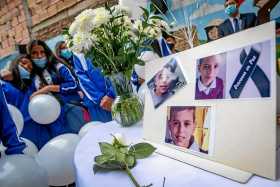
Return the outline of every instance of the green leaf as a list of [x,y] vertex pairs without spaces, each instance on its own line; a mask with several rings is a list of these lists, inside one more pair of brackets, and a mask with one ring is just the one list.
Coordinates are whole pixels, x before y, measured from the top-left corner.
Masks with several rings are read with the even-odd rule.
[[149,17],[149,13],[148,10],[142,7],[139,7],[142,9],[143,13],[143,18],[146,19]]
[[127,155],[125,159],[126,159],[126,162],[129,168],[133,168],[134,167],[136,163],[136,159],[135,156],[129,155]]
[[96,164],[94,164],[93,169],[94,174],[95,174],[103,168],[101,167]]
[[126,163],[125,162],[126,155],[123,153],[119,151],[117,151],[115,155],[115,160],[122,163]]
[[157,149],[150,144],[148,143],[139,143],[134,145],[130,148],[129,152],[135,155],[136,159],[142,159],[147,157],[151,155],[151,154]]
[[151,17],[150,15],[150,19],[155,19],[162,20],[164,19],[160,16],[156,15],[152,15]]
[[112,156],[110,155],[98,155],[100,156],[96,156],[94,159],[94,161],[97,163],[95,164],[101,165],[107,162],[111,159],[112,159]]
[[114,146],[108,143],[104,142],[100,142],[99,144],[100,148],[102,154],[107,155],[114,155],[115,151],[115,150]]
[[124,164],[114,160],[111,160],[105,163],[100,165],[98,164],[99,167],[103,169],[107,169],[114,170],[122,169],[126,166]]

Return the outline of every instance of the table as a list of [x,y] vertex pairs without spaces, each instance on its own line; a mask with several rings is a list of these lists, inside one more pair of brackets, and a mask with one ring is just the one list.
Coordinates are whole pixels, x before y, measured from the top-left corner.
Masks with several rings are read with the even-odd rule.
[[[146,159],[138,160],[138,164],[132,169],[132,173],[138,181],[140,185],[147,185],[153,182],[153,187],[162,187],[163,179],[166,176],[165,187],[183,187],[187,186],[194,187],[198,187],[205,186],[210,187],[214,186],[225,187],[280,187],[280,179],[274,181],[257,176],[252,177],[247,184],[241,184],[225,178],[189,165],[155,153]],[[94,157],[100,154],[98,143],[102,141],[111,142],[112,138],[111,134],[120,133],[124,133],[128,142],[136,143],[141,141],[142,133],[142,127],[140,124],[127,128],[122,128],[115,122],[110,122],[105,124],[99,125],[92,129],[82,138],[75,151],[74,161],[76,176],[76,187],[109,187],[113,186],[126,187],[134,187],[128,176],[123,171],[114,171],[98,173],[94,175],[93,172]]]

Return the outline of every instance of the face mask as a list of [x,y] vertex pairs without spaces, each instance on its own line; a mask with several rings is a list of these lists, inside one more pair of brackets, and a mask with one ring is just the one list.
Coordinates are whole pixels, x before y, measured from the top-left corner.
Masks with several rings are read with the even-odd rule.
[[68,60],[72,57],[72,52],[67,49],[63,49],[62,51],[61,49],[61,57],[62,57]]
[[232,15],[237,12],[237,8],[236,4],[230,4],[232,5],[228,5],[225,10],[225,13],[230,16],[231,15]]
[[33,59],[34,64],[38,67],[42,69],[46,66],[47,60],[47,58],[45,57],[37,59]]
[[22,79],[30,79],[30,71],[29,73],[26,69],[19,65],[18,68],[21,80]]

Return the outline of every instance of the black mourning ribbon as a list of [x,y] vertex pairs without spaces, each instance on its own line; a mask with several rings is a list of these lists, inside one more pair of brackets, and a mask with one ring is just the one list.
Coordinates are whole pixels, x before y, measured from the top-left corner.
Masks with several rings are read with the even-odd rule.
[[247,82],[250,77],[256,86],[262,98],[263,97],[270,97],[270,82],[268,78],[261,68],[257,65],[258,60],[260,55],[260,52],[253,48],[252,47],[248,55],[244,49],[243,49],[240,54],[240,62],[242,66],[233,83],[230,89],[230,96],[233,98],[239,98],[241,93]]

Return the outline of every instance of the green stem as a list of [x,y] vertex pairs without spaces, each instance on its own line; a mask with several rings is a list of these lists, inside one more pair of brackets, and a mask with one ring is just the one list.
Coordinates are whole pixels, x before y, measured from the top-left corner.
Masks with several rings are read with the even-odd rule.
[[132,174],[130,170],[127,165],[126,163],[125,165],[125,170],[128,175],[132,181],[135,186],[136,187],[141,187],[136,180]]

